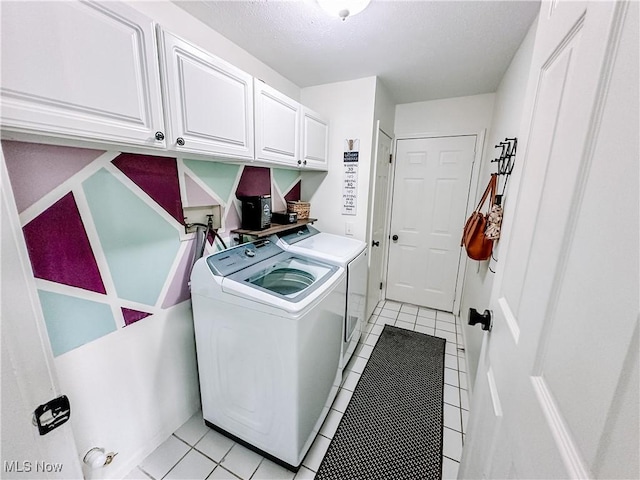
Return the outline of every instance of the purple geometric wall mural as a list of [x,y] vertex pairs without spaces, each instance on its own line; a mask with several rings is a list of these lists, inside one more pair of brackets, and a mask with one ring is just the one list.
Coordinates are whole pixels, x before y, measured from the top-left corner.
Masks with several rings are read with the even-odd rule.
[[106,291],[92,250],[72,192],[70,192],[22,228],[35,277],[104,294]]
[[236,191],[236,197],[250,196],[269,195],[271,192],[270,168],[261,167],[245,166]]
[[231,230],[237,229],[241,227],[241,222],[240,217],[236,208],[232,201],[227,207],[227,213],[225,227],[225,231],[229,232]]
[[273,212],[277,212],[286,211],[287,209],[286,202],[285,202],[283,197],[280,196],[280,194],[276,194],[277,190],[273,189],[272,191],[274,192],[271,198],[271,202],[272,202],[271,208]]
[[[130,298],[120,292],[116,280],[123,269],[119,263],[109,263],[109,255],[119,258],[158,247],[158,239],[177,247],[162,259],[169,265],[174,264],[176,255],[181,255],[177,267],[156,276],[161,286],[169,279],[169,289],[160,301],[162,309],[167,309],[190,299],[190,293],[188,285],[195,245],[192,239],[185,248],[180,248],[180,232],[167,222],[128,188],[131,184],[118,175],[108,175],[113,184],[101,190],[98,183],[87,192],[92,176],[88,180],[82,170],[89,166],[92,172],[106,172],[101,156],[106,152],[90,149],[44,145],[3,140],[1,144],[19,214],[37,208],[28,218],[34,218],[22,228],[35,278],[102,294],[99,299],[87,300],[81,292],[68,289],[63,293],[54,293],[43,283],[38,284],[38,292],[52,348],[57,355],[95,340],[118,328],[112,312],[120,308],[125,327],[154,315],[150,312],[122,306]],[[297,173],[264,167],[230,165],[184,160],[184,196],[181,200],[177,159],[157,156],[122,153],[111,162],[117,168],[178,222],[183,223],[182,200],[190,206],[223,205],[225,236],[241,226],[237,196],[272,195],[272,209],[285,210],[285,200],[300,200],[301,184],[299,180],[287,193],[281,190],[295,182]],[[123,220],[132,210],[148,214],[142,219],[147,222],[163,220],[143,232],[123,227]],[[83,187],[89,209],[81,215],[72,188]],[[89,222],[95,229],[99,241],[92,245],[84,227]],[[102,274],[111,277],[117,288],[107,293]],[[48,201],[47,195],[60,189],[65,195],[60,199]],[[101,271],[95,258],[106,258],[105,270]],[[210,236],[209,240],[214,250],[223,247]],[[108,205],[115,213],[102,213],[101,205]],[[109,249],[114,244],[122,246],[119,250]],[[240,172],[240,180],[234,193],[234,186]]]
[[298,181],[285,195],[285,200],[288,201],[299,201],[301,196],[301,181]]
[[105,152],[89,149],[56,146],[10,141],[2,141],[2,147],[18,210],[21,213],[45,195],[66,181]]
[[125,326],[128,326],[138,321],[151,315],[150,313],[122,307],[121,308],[125,323]]
[[119,169],[182,225],[184,223],[178,176],[177,164],[175,159],[171,158],[123,153],[113,160],[113,164]]
[[195,249],[195,241],[192,240],[188,248],[186,248],[166,295],[161,308],[168,308],[189,299],[190,297],[190,291],[188,285],[190,277],[193,256]]
[[187,199],[187,204],[190,206],[199,206],[218,205],[219,203],[210,195],[201,188],[189,175],[185,174],[184,176],[185,184],[185,188]]

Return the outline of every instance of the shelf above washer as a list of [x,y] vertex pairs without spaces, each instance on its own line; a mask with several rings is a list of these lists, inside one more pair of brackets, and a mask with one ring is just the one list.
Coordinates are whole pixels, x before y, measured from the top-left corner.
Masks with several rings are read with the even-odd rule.
[[275,224],[274,222],[270,228],[262,230],[255,230],[239,229],[231,230],[230,233],[240,235],[241,243],[244,243],[244,236],[250,236],[258,239],[267,237],[273,234],[291,230],[310,223],[312,224],[318,219],[312,218],[306,218],[308,219],[299,220],[293,224]]

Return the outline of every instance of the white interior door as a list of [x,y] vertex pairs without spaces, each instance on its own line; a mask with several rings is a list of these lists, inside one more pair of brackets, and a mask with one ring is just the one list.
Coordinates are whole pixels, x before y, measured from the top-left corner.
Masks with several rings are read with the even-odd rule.
[[461,252],[460,241],[465,220],[471,173],[474,159],[476,135],[404,139],[397,140],[395,164],[395,173],[391,222],[386,296],[390,299],[452,312],[454,304],[456,285]]
[[389,160],[393,140],[378,127],[377,134],[377,144],[373,198],[373,204],[369,250],[369,272],[367,294],[367,304],[365,318],[369,318],[381,298],[383,277],[384,255],[387,244],[387,238],[385,231],[388,201],[388,192],[390,164]]
[[504,237],[490,304],[495,318],[492,332],[485,334],[460,473],[460,478],[640,478],[638,331],[639,313],[639,148],[638,143],[639,27],[637,2],[543,2],[534,49],[525,132],[524,163],[515,210],[505,212],[503,226],[511,226]]
[[2,391],[1,412],[2,425],[0,466],[3,478],[39,479],[48,478],[70,479],[83,477],[70,423],[73,419],[73,404],[71,420],[45,435],[39,435],[38,430],[31,422],[34,409],[59,395],[51,352],[42,340],[47,338],[34,282],[24,242],[20,240],[21,232],[16,207],[11,193],[4,158],[0,155],[2,161],[1,234],[1,336],[2,371],[1,380]]

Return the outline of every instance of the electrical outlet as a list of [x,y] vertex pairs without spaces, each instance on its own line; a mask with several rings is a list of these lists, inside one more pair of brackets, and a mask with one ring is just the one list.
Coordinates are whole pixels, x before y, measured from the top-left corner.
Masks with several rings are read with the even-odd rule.
[[185,233],[191,233],[195,231],[195,226],[191,227],[189,226],[197,223],[207,225],[209,216],[210,214],[212,216],[213,228],[217,229],[221,228],[222,209],[220,205],[211,205],[207,206],[183,207],[183,215],[185,223]]
[[349,236],[353,236],[353,232],[354,226],[353,222],[345,222],[345,235]]

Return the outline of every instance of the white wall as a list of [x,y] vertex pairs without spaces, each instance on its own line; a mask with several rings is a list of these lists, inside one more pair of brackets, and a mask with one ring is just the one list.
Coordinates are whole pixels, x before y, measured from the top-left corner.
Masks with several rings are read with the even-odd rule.
[[474,134],[490,126],[495,94],[478,95],[396,105],[395,115],[395,136],[418,134]]
[[[488,181],[491,173],[496,171],[496,165],[489,161],[499,156],[500,150],[493,148],[507,137],[511,138],[516,137],[520,138],[525,134],[521,130],[523,108],[534,44],[537,21],[534,22],[515,55],[496,92],[493,119],[485,144],[485,150],[479,184],[483,187]],[[468,372],[468,379],[471,389],[474,385],[483,336],[482,330],[477,326],[473,327],[467,326],[468,312],[469,308],[475,308],[481,313],[488,308],[494,276],[489,270],[489,265],[495,271],[495,262],[479,262],[468,260],[460,312],[463,325],[466,345]],[[505,209],[509,208],[510,193],[519,182],[518,174],[521,168],[516,168],[508,184],[503,203]],[[494,246],[494,257],[499,260],[500,241]],[[499,188],[501,193],[504,181],[501,177]],[[521,161],[522,157],[517,155],[515,162]]]
[[[325,173],[305,172],[303,176],[301,198],[311,202],[311,216],[318,219],[317,225],[320,230],[341,235],[345,235],[345,223],[352,223],[353,238],[365,240],[367,235],[367,221],[370,171],[371,167],[376,86],[377,77],[369,77],[360,79],[305,88],[301,90],[301,103],[330,119],[329,156],[329,171]],[[357,201],[357,216],[342,215],[343,156],[345,139],[360,139]]]
[[393,136],[395,124],[395,113],[396,103],[393,97],[389,91],[379,78],[377,78],[376,85],[374,115],[374,130],[375,128],[375,122],[380,120],[380,126],[388,135]]
[[120,453],[109,467],[92,471],[83,465],[86,479],[122,478],[196,412],[200,407],[191,302],[183,302],[148,319],[138,322],[55,358],[55,363],[62,391],[70,398],[73,413],[72,420],[75,439],[81,457],[91,448],[97,446]]
[[173,2],[165,1],[136,1],[128,0],[129,5],[146,15],[158,23],[164,28],[214,55],[219,57],[235,66],[260,79],[277,90],[294,99],[299,101],[300,93],[300,88],[296,85],[223,36],[177,6]]

